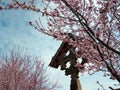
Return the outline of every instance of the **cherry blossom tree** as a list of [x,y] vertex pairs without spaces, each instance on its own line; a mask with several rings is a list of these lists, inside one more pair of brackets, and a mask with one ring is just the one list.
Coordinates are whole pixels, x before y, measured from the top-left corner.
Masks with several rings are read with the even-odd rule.
[[[76,48],[75,56],[81,58],[85,58],[89,61],[88,62],[85,66],[85,70],[83,71],[88,71],[89,75],[94,73],[100,71],[104,72],[104,76],[110,76],[112,80],[113,79],[117,79],[119,83],[120,81],[120,1],[118,0],[95,0],[97,1],[91,0],[43,0],[43,2],[47,4],[43,11],[43,16],[47,17],[47,21],[48,27],[46,28],[42,25],[42,21],[36,21],[36,24],[33,25],[31,22],[31,26],[32,25],[39,31],[40,31],[51,36],[52,36],[58,40],[61,40],[67,42],[71,45]],[[75,39],[76,40],[72,40],[70,37],[69,39],[68,33],[72,33],[74,35]],[[50,3],[54,3],[56,6],[53,8]],[[80,64],[78,62],[77,66],[79,67]]]
[[[2,3],[2,0],[1,1],[1,5],[0,8],[1,10],[8,9],[19,9],[19,8],[36,11],[41,13],[43,17],[46,17],[46,21],[47,21],[45,25],[41,19],[35,21],[35,23],[33,22],[29,22],[32,27],[33,25],[35,29],[43,33],[51,36],[58,40],[62,41],[67,42],[75,48],[76,48],[75,52],[74,52],[77,58],[86,58],[88,62],[83,66],[85,67],[83,72],[88,72],[90,75],[96,72],[100,71],[104,72],[104,76],[110,76],[112,80],[113,79],[116,79],[119,83],[120,81],[120,0],[41,0],[41,3],[45,4],[44,5],[44,9],[40,9],[40,8],[35,6],[35,2],[37,2],[37,0],[29,0],[25,2],[21,2],[18,0],[10,0],[13,1],[9,4],[6,4]],[[68,35],[68,33],[72,33],[75,39],[71,39]],[[78,61],[77,67],[81,66]]]
[[12,52],[14,51],[11,52],[5,56],[2,56],[0,62],[0,89],[5,90],[56,90],[57,86],[58,86],[57,83],[52,84],[50,81],[46,72],[46,69],[44,65],[39,58],[36,57],[34,58],[25,53],[24,54],[20,52]]

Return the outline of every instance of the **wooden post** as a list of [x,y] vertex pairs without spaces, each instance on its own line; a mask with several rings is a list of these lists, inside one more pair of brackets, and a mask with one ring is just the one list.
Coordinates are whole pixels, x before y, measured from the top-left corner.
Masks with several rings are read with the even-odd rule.
[[78,90],[82,90],[82,87],[79,79],[77,79],[77,82]]
[[79,78],[71,78],[71,81],[70,90],[82,90],[82,89]]
[[76,63],[77,59],[74,53],[73,52],[73,48],[70,52],[69,58],[70,60],[70,67],[65,69],[65,75],[71,75],[71,79],[70,90],[82,90],[82,89],[79,79],[79,71],[77,67],[75,67],[75,66],[77,62]]

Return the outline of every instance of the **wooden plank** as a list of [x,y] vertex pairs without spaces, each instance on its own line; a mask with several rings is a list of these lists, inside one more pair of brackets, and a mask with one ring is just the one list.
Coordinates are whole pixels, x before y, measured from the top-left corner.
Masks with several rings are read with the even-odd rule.
[[[56,53],[52,58],[51,62],[50,62],[49,66],[56,68],[58,68],[58,67],[61,63],[62,60],[61,60],[63,56],[65,56],[67,52],[71,47],[67,42],[62,42],[59,48]],[[68,33],[68,36],[74,40],[75,40],[75,39],[72,33]]]
[[58,67],[60,64],[62,57],[63,56],[65,56],[67,52],[70,48],[70,47],[67,42],[62,42],[59,48],[56,53],[52,58],[51,62],[50,62],[49,66],[56,68],[58,68]]

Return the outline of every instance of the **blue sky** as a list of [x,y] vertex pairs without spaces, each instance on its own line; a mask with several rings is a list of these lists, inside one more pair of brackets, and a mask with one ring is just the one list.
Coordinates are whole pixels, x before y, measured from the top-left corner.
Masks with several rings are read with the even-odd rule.
[[[33,27],[29,26],[28,22],[31,21],[33,21],[39,18],[40,15],[41,14],[30,11],[16,10],[18,11],[12,10],[8,11],[0,11],[0,49],[5,47],[6,46],[10,48],[13,48],[18,46],[22,48],[27,48],[32,54],[36,56],[40,56],[47,66],[51,60],[52,56],[54,55],[58,48],[61,42],[59,41],[57,41],[51,37],[45,35],[35,30],[34,29]],[[96,90],[99,88],[102,90],[98,84],[96,84],[96,81],[100,81],[101,84],[105,84],[103,85],[107,88],[105,89],[108,90],[107,86],[113,86],[112,80],[107,79],[102,77],[102,74],[99,73],[92,76],[92,77],[86,74],[83,75],[83,77],[80,73],[80,79],[83,89],[84,90]],[[61,85],[63,87],[57,90],[69,90],[70,78],[70,77],[65,76],[63,71],[58,70],[60,69],[55,69],[48,67],[48,74],[49,72],[51,76],[50,76],[53,81],[59,81],[59,82]]]

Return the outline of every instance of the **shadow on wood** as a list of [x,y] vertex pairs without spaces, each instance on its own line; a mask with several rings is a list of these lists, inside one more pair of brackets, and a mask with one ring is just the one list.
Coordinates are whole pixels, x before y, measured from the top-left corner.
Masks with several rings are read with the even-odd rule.
[[71,81],[70,90],[82,90],[82,88],[80,82],[78,78],[72,78]]
[[49,66],[56,68],[58,68],[58,67],[61,63],[62,61],[63,63],[62,58],[63,56],[64,58],[66,54],[70,48],[71,47],[67,44],[69,43],[63,42],[62,43],[56,53],[52,58],[51,62],[50,62]]
[[[56,53],[52,58],[51,62],[50,62],[49,66],[56,68],[60,67],[58,66],[61,65],[62,62],[63,64],[64,60],[63,59],[66,55],[66,54],[70,48],[72,48],[72,46],[71,46],[66,42],[62,42],[62,43]],[[69,38],[73,38],[71,39],[75,40],[73,34],[69,33],[68,34]]]

